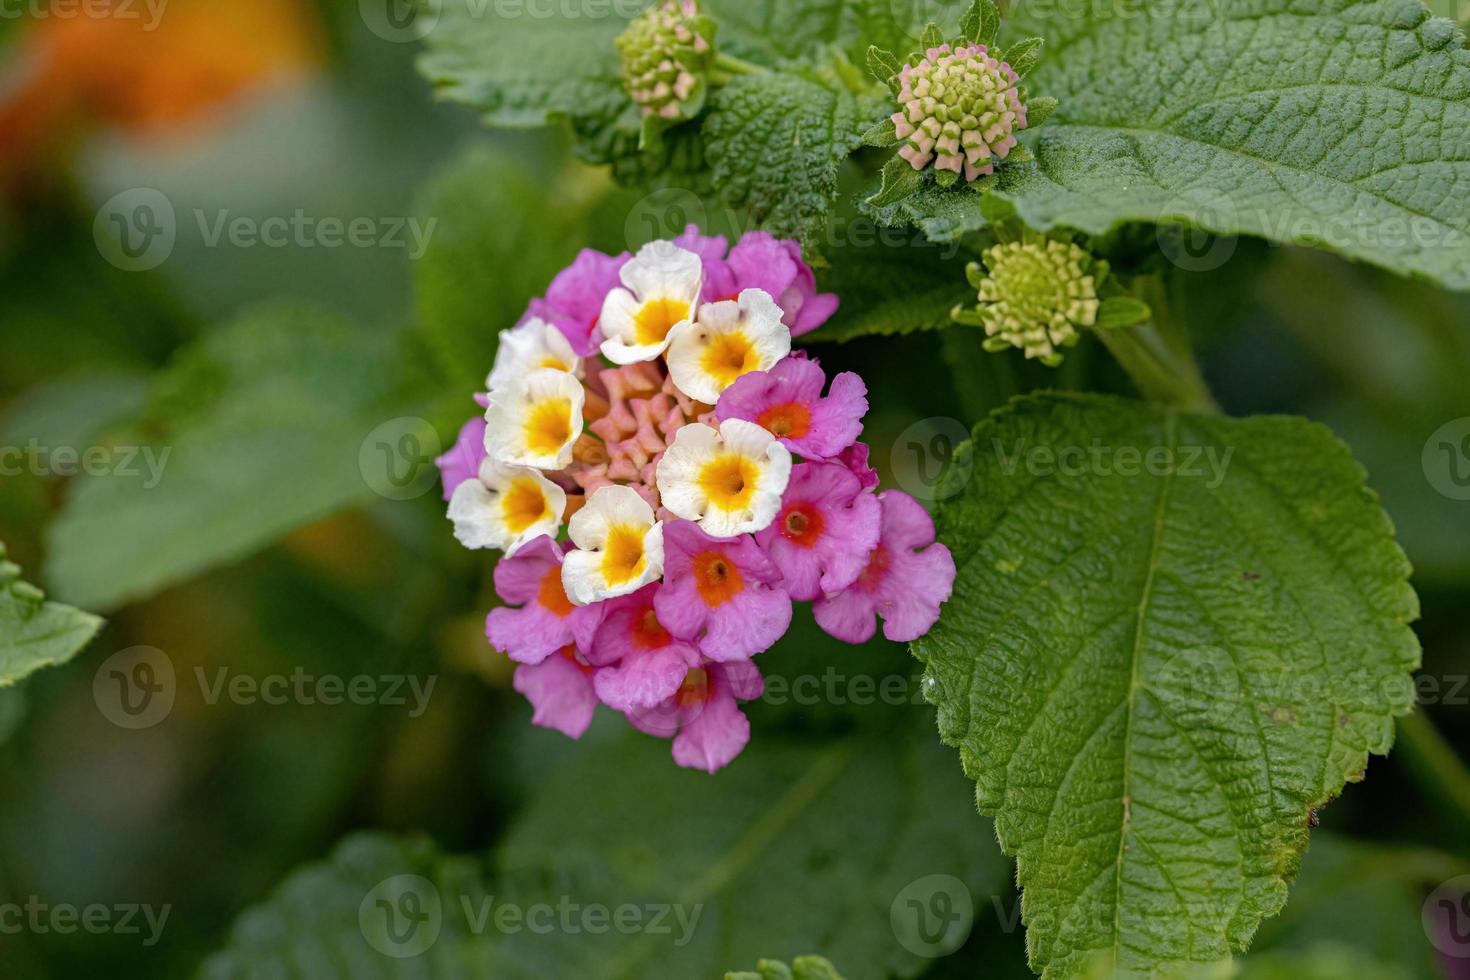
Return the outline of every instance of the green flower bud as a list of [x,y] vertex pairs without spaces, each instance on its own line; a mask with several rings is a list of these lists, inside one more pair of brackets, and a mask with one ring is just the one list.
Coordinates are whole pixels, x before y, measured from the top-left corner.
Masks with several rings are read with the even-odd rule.
[[668,0],[640,14],[616,40],[621,58],[624,84],[642,114],[676,122],[694,117],[702,110],[715,57],[714,43],[715,27],[713,21],[699,14],[696,0]]
[[1096,262],[1090,254],[1074,244],[1052,240],[1001,243],[983,253],[984,267],[974,262],[968,269],[972,284],[978,289],[979,305],[972,310],[958,308],[953,312],[956,321],[984,327],[987,335],[985,346],[989,351],[1014,347],[1052,367],[1063,361],[1060,349],[1076,345],[1080,330],[1096,325],[1100,304],[1098,286],[1107,273],[1107,264]]

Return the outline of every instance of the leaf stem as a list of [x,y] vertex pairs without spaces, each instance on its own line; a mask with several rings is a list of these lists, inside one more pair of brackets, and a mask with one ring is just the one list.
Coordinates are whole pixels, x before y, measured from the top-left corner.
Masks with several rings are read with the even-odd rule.
[[1165,341],[1154,323],[1150,322],[1136,327],[1103,329],[1094,331],[1128,374],[1143,395],[1151,400],[1198,412],[1219,413],[1219,408],[1206,386],[1199,368],[1192,355],[1183,354]]
[[1462,821],[1470,822],[1470,770],[1454,751],[1423,710],[1418,710],[1398,720],[1398,755],[1413,778],[1427,794],[1456,808]]
[[763,66],[749,62],[731,55],[722,52],[717,54],[714,67],[715,71],[713,77],[717,84],[727,83],[731,77],[739,75],[754,74],[768,74],[770,70]]

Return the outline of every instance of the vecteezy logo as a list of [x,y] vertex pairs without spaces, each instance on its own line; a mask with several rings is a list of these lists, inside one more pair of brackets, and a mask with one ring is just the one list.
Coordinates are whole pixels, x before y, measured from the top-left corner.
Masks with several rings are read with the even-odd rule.
[[1442,884],[1427,898],[1422,911],[1422,924],[1429,939],[1439,951],[1450,957],[1470,959],[1470,876],[1460,876]]
[[174,209],[168,198],[159,191],[149,188],[135,188],[115,195],[101,206],[94,220],[94,241],[102,257],[116,267],[128,272],[145,271],[158,267],[171,255],[176,241],[177,227]]
[[1450,421],[1436,430],[1424,444],[1421,459],[1424,473],[1431,486],[1442,495],[1453,500],[1470,500],[1470,416]]
[[176,697],[175,671],[170,658],[159,649],[140,646],[126,649],[108,658],[98,669],[94,676],[93,689],[94,700],[103,716],[119,727],[131,730],[147,729],[160,723],[171,713]]
[[973,927],[974,911],[972,896],[964,883],[953,876],[945,874],[932,874],[914,881],[897,894],[890,907],[890,923],[895,937],[904,948],[917,955],[928,958],[937,958],[949,955],[963,945]]
[[359,450],[359,469],[367,485],[377,494],[391,500],[408,500],[420,497],[433,487],[438,474],[435,462],[442,450],[437,432],[427,420],[415,417],[398,417],[375,428],[364,440]]
[[625,222],[625,240],[628,248],[634,251],[652,241],[680,236],[690,224],[705,227],[708,223],[707,209],[701,197],[686,189],[678,188],[664,188],[653,192],[640,199],[631,209]]
[[437,24],[442,10],[442,0],[359,0],[359,12],[364,23],[373,34],[390,43],[409,43],[421,40],[429,34]]
[[1209,193],[1195,193],[1174,199],[1161,212],[1156,234],[1160,249],[1172,264],[1186,272],[1206,272],[1222,268],[1235,253],[1239,243],[1235,236],[1217,234],[1209,229],[1238,227],[1238,214],[1228,199]]
[[969,437],[968,431],[957,419],[940,417],[923,419],[907,427],[894,443],[890,455],[890,468],[898,485],[913,497],[926,502],[933,502],[955,494],[968,481],[972,464],[969,457],[956,461],[956,451]]
[[372,948],[384,955],[396,958],[408,958],[422,955],[436,943],[442,927],[442,902],[437,889],[432,882],[422,876],[406,874],[392,877],[381,882],[368,893],[359,907],[359,925],[363,936]]

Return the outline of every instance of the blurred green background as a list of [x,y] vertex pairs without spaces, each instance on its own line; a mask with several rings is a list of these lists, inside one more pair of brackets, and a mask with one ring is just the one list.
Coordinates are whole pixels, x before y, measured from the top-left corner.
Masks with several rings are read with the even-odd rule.
[[[744,775],[675,774],[665,749],[602,718],[580,746],[538,728],[480,631],[491,597],[488,560],[454,546],[436,486],[397,490],[370,467],[378,427],[447,445],[465,416],[494,337],[584,244],[618,252],[694,219],[717,231],[732,219],[690,195],[629,193],[573,162],[557,133],[485,133],[471,113],[438,105],[412,66],[417,46],[383,39],[353,2],[176,0],[152,32],[112,19],[4,17],[0,37],[0,447],[174,447],[157,487],[52,473],[0,477],[0,541],[51,597],[106,614],[108,627],[77,660],[0,693],[0,902],[169,904],[172,914],[156,946],[129,935],[0,934],[0,978],[187,977],[228,943],[232,922],[356,830],[427,834],[446,853],[497,853],[510,865],[569,853],[619,866],[632,859],[597,832],[581,842],[567,809],[622,811],[632,837],[681,856],[677,868],[646,854],[638,865],[683,881],[725,856],[691,816],[721,809],[720,779],[781,800],[805,754],[926,739],[932,710],[920,705],[756,703]],[[1262,927],[1258,951],[1336,944],[1409,977],[1470,977],[1469,962],[1434,955],[1419,910],[1434,885],[1470,870],[1464,776],[1443,748],[1470,755],[1470,504],[1442,491],[1453,461],[1424,451],[1435,430],[1470,415],[1470,300],[1327,257],[1240,240],[1220,268],[1174,279],[1212,386],[1229,413],[1299,413],[1325,422],[1352,446],[1397,526],[1423,601],[1424,672],[1441,694],[1423,709],[1445,742],[1420,729],[1327,809],[1286,913]],[[1011,875],[987,822],[963,809],[968,790],[951,751],[916,748],[918,771],[958,805],[943,833],[966,841],[963,854],[896,857],[863,880],[903,883],[935,870],[963,876],[977,899],[976,924],[963,948],[943,960],[891,954],[891,936],[857,940],[830,923],[805,935],[764,922],[752,895],[715,890],[736,920],[704,966],[749,967],[756,955],[827,954],[852,975],[1028,976]],[[873,393],[867,438],[891,480],[901,433],[967,426],[1014,393],[1045,385],[1130,392],[1102,349],[1085,343],[1058,373],[979,352],[973,336],[951,331],[820,347],[827,364],[864,371]],[[233,675],[406,675],[436,681],[428,707],[210,702],[194,678]],[[161,724],[130,732],[99,711],[93,680],[108,657],[139,645],[164,650],[179,678],[177,703]],[[912,676],[916,664],[895,644],[842,649],[805,624],[761,660],[770,675]],[[106,243],[113,201],[143,188],[159,192],[174,211],[175,240],[165,259],[135,272]],[[218,221],[297,214],[372,221],[374,245],[331,247],[210,240]],[[871,765],[843,771],[857,798],[880,799],[890,777]],[[411,217],[430,230],[426,254],[381,239]],[[595,775],[642,802],[615,805],[572,790]],[[811,876],[837,861],[814,844],[796,857]],[[1120,235],[1119,249],[1158,250],[1152,230]],[[881,923],[893,895],[867,896]],[[560,813],[550,841],[533,831]]]

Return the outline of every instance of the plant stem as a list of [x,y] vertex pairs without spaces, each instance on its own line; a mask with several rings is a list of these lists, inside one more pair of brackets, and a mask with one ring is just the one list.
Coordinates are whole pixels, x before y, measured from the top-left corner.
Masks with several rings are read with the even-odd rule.
[[724,77],[726,81],[732,76],[750,74],[764,74],[769,73],[769,69],[763,66],[752,63],[722,52],[716,55],[715,66],[715,78]]
[[1183,354],[1166,342],[1152,322],[1137,327],[1102,329],[1094,331],[1124,369],[1144,396],[1152,400],[1197,412],[1217,413],[1219,408],[1205,384],[1197,364],[1191,354]]
[[1426,793],[1456,808],[1462,821],[1470,822],[1470,772],[1422,709],[1398,720],[1398,753],[1410,774]]

